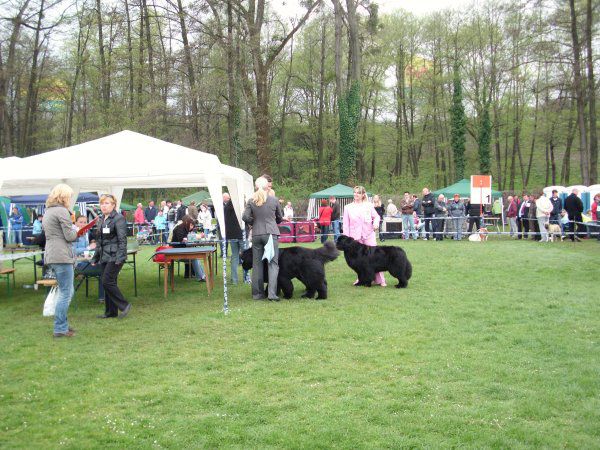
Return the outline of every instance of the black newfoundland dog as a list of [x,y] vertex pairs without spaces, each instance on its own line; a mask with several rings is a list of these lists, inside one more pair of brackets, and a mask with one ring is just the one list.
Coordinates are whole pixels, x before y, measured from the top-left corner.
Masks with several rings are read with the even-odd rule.
[[403,249],[395,246],[379,246],[373,247],[362,244],[350,237],[342,235],[338,237],[337,246],[338,249],[344,251],[344,255],[347,263],[358,275],[358,281],[357,286],[365,286],[370,287],[377,272],[387,271],[394,277],[398,279],[398,284],[394,287],[399,288],[404,288],[408,286],[408,281],[412,275],[412,267]]
[[[324,264],[334,260],[338,257],[339,253],[332,242],[326,242],[323,247],[316,249],[311,249],[300,247],[295,247],[279,248],[279,268],[277,293],[283,292],[283,297],[287,299],[292,297],[294,289],[292,279],[297,278],[306,286],[306,292],[301,296],[304,298],[313,298],[317,292],[317,299],[327,299],[327,285]],[[242,267],[246,270],[251,270],[253,265],[252,254],[252,247],[241,252]],[[267,263],[265,259],[263,268],[266,279],[267,269]]]

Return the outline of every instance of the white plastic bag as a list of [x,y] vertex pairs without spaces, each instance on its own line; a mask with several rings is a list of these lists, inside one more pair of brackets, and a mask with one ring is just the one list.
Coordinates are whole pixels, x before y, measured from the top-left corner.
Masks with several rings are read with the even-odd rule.
[[54,316],[57,303],[59,291],[57,286],[53,286],[48,294],[44,303],[43,312],[43,316],[47,317]]

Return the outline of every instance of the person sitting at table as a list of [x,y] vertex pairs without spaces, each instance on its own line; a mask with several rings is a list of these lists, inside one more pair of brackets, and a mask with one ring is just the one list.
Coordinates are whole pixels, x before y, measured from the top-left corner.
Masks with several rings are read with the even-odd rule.
[[[87,252],[95,250],[96,246],[95,241],[91,240],[90,241],[89,232],[77,238],[73,245],[73,248],[77,262],[75,268],[76,274],[82,274],[85,276],[98,277],[98,298],[99,302],[104,302],[104,288],[102,282],[102,273],[101,268],[97,265],[92,265]],[[78,228],[82,228],[86,226],[88,222],[87,216],[78,216],[75,224]]]
[[[177,248],[185,248],[188,240],[187,236],[195,227],[195,221],[191,216],[185,215],[182,220],[182,222],[173,229],[171,246]],[[197,282],[205,282],[207,278],[198,258],[191,261],[191,262],[196,278]]]
[[42,226],[43,214],[39,214],[33,223],[32,236],[33,237],[40,235],[42,232]]
[[99,315],[98,318],[104,319],[117,317],[120,309],[121,313],[120,319],[126,317],[131,309],[131,305],[124,297],[117,284],[117,280],[119,273],[127,259],[127,226],[124,216],[116,211],[116,200],[113,195],[108,194],[100,196],[100,206],[102,213],[97,222],[97,242],[92,264],[99,264],[102,270],[102,281],[105,292],[105,311],[103,315]]

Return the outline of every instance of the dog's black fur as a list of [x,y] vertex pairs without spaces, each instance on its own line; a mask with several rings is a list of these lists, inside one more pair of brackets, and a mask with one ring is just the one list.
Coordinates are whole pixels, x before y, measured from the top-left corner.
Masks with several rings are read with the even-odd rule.
[[350,237],[342,235],[338,237],[337,246],[338,249],[344,251],[344,255],[347,263],[358,275],[358,281],[357,286],[365,286],[370,287],[377,272],[387,271],[399,281],[395,288],[404,288],[408,286],[408,281],[412,275],[412,266],[402,248],[395,246],[379,246],[373,247],[362,244]]
[[[333,242],[326,242],[323,247],[316,249],[310,249],[297,246],[293,247],[279,248],[279,257],[278,262],[279,266],[278,283],[277,291],[278,295],[282,292],[284,298],[288,299],[292,297],[294,289],[292,279],[297,278],[305,285],[306,291],[301,297],[306,298],[313,298],[317,292],[317,299],[327,299],[327,285],[324,264],[334,260],[338,257],[339,253]],[[252,256],[252,247],[241,252],[242,267],[246,270],[251,270],[253,265]],[[266,281],[268,271],[266,260],[263,260],[263,272]]]

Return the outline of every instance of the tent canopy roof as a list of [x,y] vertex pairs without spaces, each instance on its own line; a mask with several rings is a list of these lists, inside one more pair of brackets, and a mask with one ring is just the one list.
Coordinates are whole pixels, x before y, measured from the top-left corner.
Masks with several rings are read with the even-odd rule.
[[[251,175],[240,169],[222,164],[216,155],[185,147],[131,131],[126,130],[95,140],[13,161],[0,160],[0,194],[5,195],[46,194],[58,183],[67,183],[77,192],[112,193],[116,198],[119,205],[124,189],[131,188],[157,188],[206,187],[213,198],[220,198],[223,186],[227,186],[240,222],[245,200],[253,194],[253,181]],[[224,233],[223,207],[220,201],[215,206],[220,225]],[[4,170],[9,165],[11,170]]]
[[[442,194],[446,197],[451,197],[455,194],[458,194],[462,197],[470,197],[471,194],[470,189],[470,180],[466,179],[463,179],[449,186],[433,191],[433,195],[438,195]],[[502,197],[502,192],[498,191],[492,189],[492,197]]]
[[[309,198],[328,198],[331,196],[338,198],[353,198],[353,188],[342,184],[337,184],[321,191],[310,194]],[[366,193],[370,196],[372,194]]]

